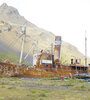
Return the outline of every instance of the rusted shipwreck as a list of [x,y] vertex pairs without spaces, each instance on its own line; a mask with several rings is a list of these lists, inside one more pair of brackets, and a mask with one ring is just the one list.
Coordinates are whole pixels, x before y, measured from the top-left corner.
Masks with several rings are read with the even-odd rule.
[[71,59],[71,64],[69,65],[63,65],[60,63],[60,59],[61,43],[61,38],[62,37],[58,36],[55,38],[55,42],[54,49],[51,53],[49,52],[48,52],[41,50],[42,51],[38,53],[33,55],[33,67],[28,67],[20,65],[12,64],[8,63],[4,63],[0,62],[0,75],[7,77],[24,77],[37,78],[52,77],[70,76],[73,76],[74,74],[83,73],[90,73],[90,66],[85,66],[81,65],[79,60],[77,59],[73,60],[75,59]]

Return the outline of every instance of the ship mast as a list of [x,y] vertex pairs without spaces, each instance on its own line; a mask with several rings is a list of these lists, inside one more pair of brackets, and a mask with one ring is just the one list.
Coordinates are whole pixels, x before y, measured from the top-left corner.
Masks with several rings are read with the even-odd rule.
[[19,63],[21,64],[23,56],[24,49],[24,45],[26,34],[26,26],[25,24],[22,28],[23,37],[22,40],[22,45],[20,57]]
[[85,31],[85,66],[87,66],[87,40],[86,33],[86,29]]

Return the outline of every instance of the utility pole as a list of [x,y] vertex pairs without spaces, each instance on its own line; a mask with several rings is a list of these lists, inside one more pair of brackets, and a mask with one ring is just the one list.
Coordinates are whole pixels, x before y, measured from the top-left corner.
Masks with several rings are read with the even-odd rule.
[[86,33],[86,29],[85,31],[85,66],[87,66],[87,40]]
[[19,63],[21,64],[23,56],[24,46],[26,34],[26,28],[25,24],[22,28],[23,37],[22,38],[22,44],[20,57]]

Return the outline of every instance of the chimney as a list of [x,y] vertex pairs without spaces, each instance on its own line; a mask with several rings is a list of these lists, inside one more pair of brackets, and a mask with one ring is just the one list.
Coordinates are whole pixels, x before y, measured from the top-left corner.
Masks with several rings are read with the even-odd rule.
[[60,57],[61,45],[61,36],[57,36],[55,37],[55,41],[54,54],[54,61],[58,60],[60,63]]

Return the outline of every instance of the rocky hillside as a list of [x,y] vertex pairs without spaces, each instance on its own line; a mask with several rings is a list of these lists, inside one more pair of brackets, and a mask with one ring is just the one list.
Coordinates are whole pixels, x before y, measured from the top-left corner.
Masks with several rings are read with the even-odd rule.
[[[31,63],[32,63],[32,58],[33,52],[40,50],[48,50],[52,49],[50,47],[51,43],[55,43],[54,42],[55,35],[54,34],[43,29],[39,28],[35,25],[26,20],[23,16],[20,15],[17,9],[7,5],[7,3],[6,5],[5,3],[0,6],[0,51],[4,53],[6,55],[7,55],[9,50],[9,52],[13,52],[15,55],[20,56],[20,52],[22,40],[22,29],[21,29],[24,23],[26,23],[26,34],[27,34],[25,43],[24,56],[32,47],[33,46],[35,47],[32,49],[27,61]],[[72,46],[72,45],[65,42],[63,42],[62,45],[61,58],[61,62],[65,64],[69,64],[70,63],[70,59],[73,57],[83,58],[84,56],[78,51],[76,47]]]
[[0,19],[1,19],[6,22],[12,23],[13,24],[17,24],[15,25],[20,24],[21,25],[25,23],[26,22],[28,22],[26,23],[32,27],[36,26],[35,25],[29,22],[22,16],[21,17],[18,11],[18,10],[13,7],[8,6],[5,2],[4,5],[3,3],[0,7]]
[[[76,59],[81,59],[81,63],[84,64],[84,59],[85,59],[83,54],[79,51],[78,50],[77,48],[69,43],[63,41],[62,43],[61,56],[61,61],[64,65],[64,62],[66,64],[70,64],[71,63],[70,60],[71,58]],[[88,57],[88,64],[90,60]]]

